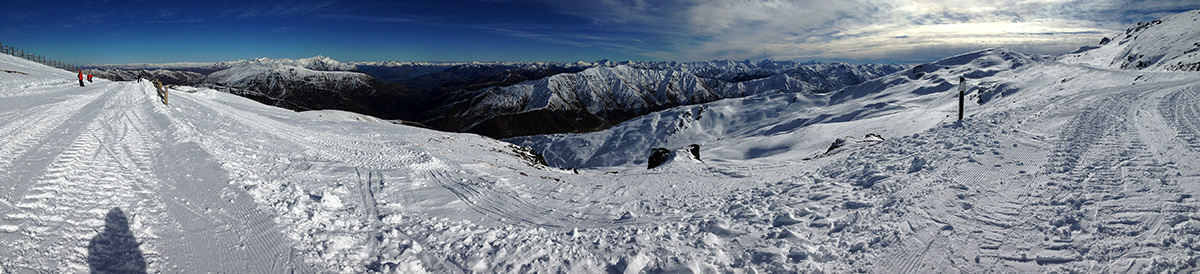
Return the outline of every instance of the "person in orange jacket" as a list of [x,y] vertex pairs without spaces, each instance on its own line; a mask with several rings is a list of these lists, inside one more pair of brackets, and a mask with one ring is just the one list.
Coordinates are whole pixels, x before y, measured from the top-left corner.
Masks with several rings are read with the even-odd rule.
[[90,83],[94,82],[93,81],[92,79],[93,75],[89,74],[87,76],[87,81]]
[[82,87],[84,87],[83,79],[84,79],[83,75],[81,70],[80,69],[78,77],[79,79],[79,85]]

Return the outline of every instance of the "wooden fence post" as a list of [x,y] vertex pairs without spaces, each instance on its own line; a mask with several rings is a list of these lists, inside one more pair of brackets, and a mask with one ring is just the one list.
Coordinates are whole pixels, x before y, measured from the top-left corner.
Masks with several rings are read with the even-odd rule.
[[964,77],[960,76],[959,102],[958,115],[958,121],[962,121],[964,114],[964,106],[965,88],[966,86]]
[[161,98],[164,105],[169,105],[168,102],[168,89],[162,84],[160,80],[156,79],[153,80],[153,81],[157,90],[158,94]]

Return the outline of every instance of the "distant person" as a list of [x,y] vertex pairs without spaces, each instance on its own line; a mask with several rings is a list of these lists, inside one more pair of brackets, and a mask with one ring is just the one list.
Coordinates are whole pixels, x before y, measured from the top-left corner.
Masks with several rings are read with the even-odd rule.
[[82,87],[84,87],[84,81],[83,83],[84,78],[81,70],[80,69],[78,77],[79,79],[79,85]]
[[87,76],[87,80],[90,84],[91,83],[93,82],[92,77],[93,79],[93,75],[89,74]]

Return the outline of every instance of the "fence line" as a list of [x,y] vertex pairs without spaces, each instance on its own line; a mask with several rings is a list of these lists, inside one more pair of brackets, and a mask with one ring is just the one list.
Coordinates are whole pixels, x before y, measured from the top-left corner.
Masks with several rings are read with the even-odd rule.
[[21,58],[46,65],[70,71],[77,71],[82,69],[82,66],[62,62],[46,58],[45,56],[41,56],[16,48],[10,46],[6,46],[0,43],[0,53],[6,54]]

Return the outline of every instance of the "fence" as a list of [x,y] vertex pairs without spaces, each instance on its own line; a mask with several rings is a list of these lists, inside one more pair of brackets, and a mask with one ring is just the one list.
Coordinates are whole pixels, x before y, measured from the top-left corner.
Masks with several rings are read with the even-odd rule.
[[69,71],[77,71],[82,69],[82,67],[77,65],[71,64],[49,59],[43,56],[41,56],[16,48],[10,46],[6,46],[0,43],[0,53],[6,54],[32,61],[57,68],[63,69]]

